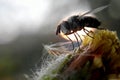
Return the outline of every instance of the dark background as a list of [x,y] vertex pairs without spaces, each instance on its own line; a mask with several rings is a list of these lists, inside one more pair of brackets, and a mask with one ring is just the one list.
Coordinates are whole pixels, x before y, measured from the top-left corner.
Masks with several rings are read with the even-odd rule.
[[[36,63],[39,66],[41,62],[41,56],[43,53],[43,44],[55,43],[60,41],[64,41],[64,39],[60,38],[61,37],[55,35],[55,33],[56,27],[60,20],[67,16],[68,16],[74,13],[74,14],[83,13],[95,8],[105,5],[110,4],[109,8],[105,9],[102,11],[98,13],[94,14],[102,23],[101,27],[103,27],[107,28],[111,30],[117,31],[117,33],[120,37],[120,32],[119,34],[120,28],[120,1],[118,0],[69,0],[43,0],[31,0],[31,2],[30,2],[26,0],[21,1],[19,0],[11,0],[7,1],[5,0],[1,0],[0,3],[1,4],[0,9],[0,29],[1,27],[0,34],[0,80],[23,80],[24,77],[23,74],[30,74],[32,73],[31,68],[34,72],[35,68]],[[41,7],[42,3],[43,4],[48,5],[46,6]],[[23,10],[28,10],[28,14],[27,12]],[[34,3],[34,5],[31,4]]]

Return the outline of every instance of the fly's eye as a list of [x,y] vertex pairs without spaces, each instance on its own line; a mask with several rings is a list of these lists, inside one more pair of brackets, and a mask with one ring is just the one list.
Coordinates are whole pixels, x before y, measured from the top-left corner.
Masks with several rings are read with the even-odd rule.
[[61,31],[65,34],[69,33],[68,29],[66,29],[66,28],[63,24],[61,27]]

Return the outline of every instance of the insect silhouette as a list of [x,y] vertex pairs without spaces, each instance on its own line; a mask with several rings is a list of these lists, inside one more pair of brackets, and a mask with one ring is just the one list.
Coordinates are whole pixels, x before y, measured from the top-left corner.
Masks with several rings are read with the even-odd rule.
[[59,24],[58,24],[56,32],[56,35],[60,34],[61,32],[65,35],[66,35],[66,37],[72,42],[73,48],[74,50],[74,45],[72,39],[69,39],[71,38],[67,36],[67,35],[71,34],[75,34],[74,35],[77,41],[79,47],[80,45],[80,44],[77,37],[78,35],[82,43],[82,40],[80,36],[77,32],[78,31],[79,31],[83,30],[89,37],[94,38],[88,34],[90,33],[88,32],[91,32],[84,28],[86,27],[95,28],[99,29],[99,27],[101,24],[101,23],[97,18],[90,16],[84,16],[90,13],[96,13],[108,7],[108,5],[104,5],[106,6],[102,6],[87,12],[81,15],[75,15],[70,17],[65,21],[63,21]]

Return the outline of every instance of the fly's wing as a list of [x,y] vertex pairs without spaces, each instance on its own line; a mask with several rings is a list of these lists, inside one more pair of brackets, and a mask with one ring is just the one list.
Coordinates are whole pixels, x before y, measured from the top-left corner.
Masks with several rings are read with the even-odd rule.
[[110,5],[104,5],[106,6],[102,6],[95,9],[89,11],[79,16],[82,17],[87,14],[100,12],[101,11],[108,7]]

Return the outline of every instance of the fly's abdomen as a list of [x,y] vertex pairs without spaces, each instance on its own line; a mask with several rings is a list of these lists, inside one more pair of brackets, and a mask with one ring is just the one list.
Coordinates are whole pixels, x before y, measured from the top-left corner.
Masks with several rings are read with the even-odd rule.
[[84,18],[83,16],[80,20],[80,26],[87,27],[98,28],[99,25],[100,27],[101,22],[96,19],[96,18],[85,16]]

